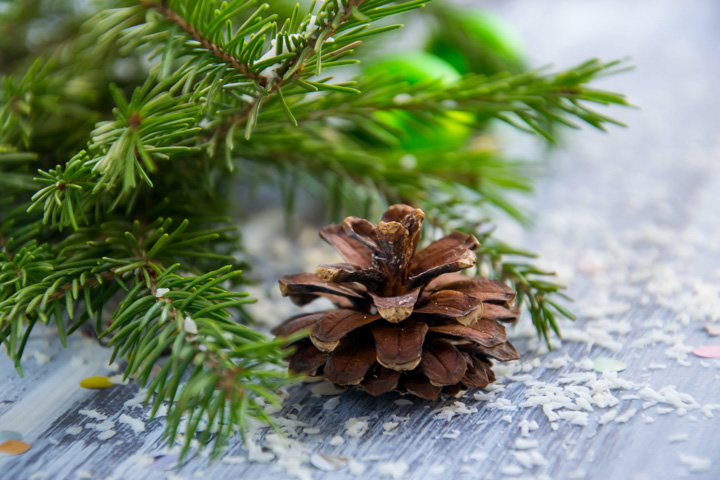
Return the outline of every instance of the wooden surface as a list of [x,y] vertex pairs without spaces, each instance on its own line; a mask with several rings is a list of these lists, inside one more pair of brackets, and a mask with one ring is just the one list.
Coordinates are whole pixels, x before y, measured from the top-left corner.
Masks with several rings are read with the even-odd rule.
[[[514,334],[524,362],[506,367],[493,392],[469,392],[463,398],[395,403],[403,397],[391,394],[377,399],[356,391],[336,397],[314,395],[310,384],[293,386],[278,419],[285,424],[289,439],[285,444],[260,430],[253,434],[250,459],[239,437],[232,440],[224,460],[210,465],[201,455],[179,469],[161,470],[152,457],[169,452],[160,439],[163,419],[150,422],[122,423],[128,417],[143,420],[146,410],[133,404],[138,387],[126,384],[95,392],[78,388],[78,380],[91,375],[114,375],[106,365],[110,352],[79,336],[63,351],[51,329],[31,339],[25,364],[26,379],[19,379],[5,357],[0,358],[0,430],[18,430],[33,449],[16,457],[0,455],[0,479],[14,479],[317,478],[493,478],[672,479],[684,477],[701,480],[720,479],[720,361],[699,359],[688,352],[698,345],[720,344],[704,327],[720,325],[720,151],[717,47],[720,43],[720,6],[715,2],[523,1],[496,6],[524,33],[537,64],[553,59],[562,67],[594,54],[608,59],[632,55],[637,71],[602,82],[605,87],[625,92],[643,110],[611,113],[631,124],[630,130],[613,130],[609,136],[587,131],[571,137],[563,149],[556,152],[530,206],[539,213],[537,225],[528,233],[503,224],[499,234],[544,254],[544,263],[569,282],[579,321],[565,325],[566,342],[547,354],[521,325]],[[330,473],[321,471],[309,461],[315,452],[351,458],[352,464]],[[605,378],[587,369],[601,355],[624,361],[628,369]],[[348,434],[346,421],[364,416],[369,429],[357,438]],[[551,423],[539,402],[548,402],[554,391],[560,418]],[[116,434],[104,441],[97,437],[111,424]],[[89,427],[107,420],[88,418],[95,412],[108,417],[105,427]],[[437,411],[456,402],[458,415],[448,419],[450,410]],[[522,427],[533,420],[539,427],[523,436]],[[34,350],[52,356],[50,363],[34,356]],[[523,140],[516,149],[528,153]]]

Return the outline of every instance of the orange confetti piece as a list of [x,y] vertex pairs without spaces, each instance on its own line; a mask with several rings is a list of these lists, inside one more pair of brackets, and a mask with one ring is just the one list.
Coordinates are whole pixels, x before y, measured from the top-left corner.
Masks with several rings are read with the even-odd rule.
[[106,388],[110,387],[114,385],[109,379],[108,377],[102,376],[94,376],[92,377],[88,377],[82,380],[79,384],[82,388],[91,389],[99,389]]
[[0,453],[3,453],[13,455],[18,455],[23,453],[27,451],[31,448],[31,445],[25,442],[16,440],[8,440],[0,444]]

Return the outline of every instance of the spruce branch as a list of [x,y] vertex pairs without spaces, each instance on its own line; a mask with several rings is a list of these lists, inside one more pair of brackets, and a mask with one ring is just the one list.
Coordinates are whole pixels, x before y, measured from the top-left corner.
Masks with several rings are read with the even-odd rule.
[[[167,20],[177,25],[194,40],[220,60],[226,63],[243,75],[257,81],[262,85],[266,82],[257,73],[252,71],[248,65],[240,62],[236,57],[224,51],[222,47],[204,36],[199,30],[188,22],[179,14],[170,8],[165,1],[155,2],[151,0],[142,0],[141,3],[145,8],[153,9],[157,11],[167,18]],[[246,1],[234,2],[235,7],[228,7],[224,15],[215,19],[213,23],[221,26],[224,20],[228,20],[234,15],[251,3]],[[259,11],[265,10],[262,6]]]

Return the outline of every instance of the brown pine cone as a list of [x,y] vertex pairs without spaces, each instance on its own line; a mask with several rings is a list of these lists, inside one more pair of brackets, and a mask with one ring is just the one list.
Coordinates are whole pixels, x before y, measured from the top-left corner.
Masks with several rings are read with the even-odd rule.
[[377,226],[364,219],[349,217],[340,225],[331,225],[322,229],[320,236],[337,250],[347,263],[321,265],[312,273],[286,275],[279,281],[282,294],[298,305],[304,305],[319,297],[329,298],[338,307],[332,310],[294,316],[273,329],[272,334],[286,336],[305,330],[309,336],[294,343],[295,351],[289,358],[290,372],[312,376],[321,375],[340,387],[360,386],[374,396],[394,390],[428,399],[436,399],[440,392],[455,394],[469,387],[484,387],[495,380],[491,359],[506,361],[518,359],[518,353],[506,337],[505,327],[500,322],[514,322],[520,310],[512,304],[517,293],[501,282],[457,273],[476,264],[476,257],[473,251],[479,244],[475,236],[454,232],[416,252],[424,212],[405,205],[396,205],[389,208]]

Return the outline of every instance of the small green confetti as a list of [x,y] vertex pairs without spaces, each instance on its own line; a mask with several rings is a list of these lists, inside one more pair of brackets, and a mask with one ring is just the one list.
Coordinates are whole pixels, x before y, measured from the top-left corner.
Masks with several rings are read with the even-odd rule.
[[625,370],[627,366],[626,364],[619,360],[614,359],[606,357],[599,357],[593,360],[593,370],[600,373],[607,372],[617,372]]

